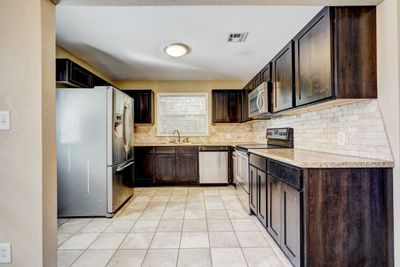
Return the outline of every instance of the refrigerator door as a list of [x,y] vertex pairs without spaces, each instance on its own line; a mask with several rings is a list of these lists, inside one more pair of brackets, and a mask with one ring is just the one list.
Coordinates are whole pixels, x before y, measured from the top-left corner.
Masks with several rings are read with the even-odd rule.
[[113,214],[127,199],[133,195],[133,187],[134,167],[134,163],[133,159],[132,159],[118,165],[107,168],[108,192],[108,198],[107,213]]
[[107,104],[108,124],[107,128],[108,138],[108,155],[107,166],[114,166],[123,162],[128,159],[125,151],[124,131],[125,127],[124,124],[125,102],[125,94],[118,90],[112,87],[107,87],[108,101],[107,99],[108,105]]
[[133,114],[134,106],[134,99],[126,95],[125,101],[124,112],[124,147],[127,159],[133,158],[133,148],[132,144],[134,136],[134,112]]
[[103,216],[107,215],[107,166],[106,168],[107,156],[106,144],[107,136],[106,130],[107,118],[107,90],[91,89],[68,89],[59,88],[56,93],[57,105],[56,104],[57,152],[57,166],[58,214],[60,217],[81,216]]

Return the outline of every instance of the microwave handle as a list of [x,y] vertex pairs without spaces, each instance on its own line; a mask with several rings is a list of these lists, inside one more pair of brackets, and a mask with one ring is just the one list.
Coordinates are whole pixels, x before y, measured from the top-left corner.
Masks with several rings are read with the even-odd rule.
[[257,96],[257,100],[256,101],[257,107],[260,113],[262,113],[261,107],[260,100],[262,100],[261,94],[263,93],[260,91]]

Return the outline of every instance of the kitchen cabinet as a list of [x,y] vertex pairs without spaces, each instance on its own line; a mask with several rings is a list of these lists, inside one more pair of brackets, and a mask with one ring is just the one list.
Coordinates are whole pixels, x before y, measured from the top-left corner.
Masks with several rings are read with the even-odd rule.
[[241,90],[212,90],[212,123],[237,123],[241,122],[242,118],[242,94]]
[[156,157],[156,176],[157,182],[162,184],[169,183],[176,183],[176,155],[174,154],[157,154]]
[[292,187],[282,182],[281,187],[281,193],[280,191],[281,200],[280,202],[281,206],[280,211],[281,209],[281,239],[280,241],[282,250],[284,251],[286,255],[291,261],[296,266],[300,266],[300,260],[301,256],[300,251],[301,241],[300,234],[301,220],[300,216],[301,204],[301,195],[299,191]]
[[196,184],[199,182],[198,157],[198,147],[177,147],[176,170],[176,179],[177,183],[185,183]]
[[64,58],[56,59],[56,83],[57,87],[70,88],[92,88],[96,86],[106,86],[111,85],[101,78],[95,75],[89,71],[73,61],[69,59]]
[[249,160],[249,187],[250,203],[250,207],[252,211],[258,218],[261,223],[266,227],[267,225],[267,181],[266,166],[266,162],[265,158],[255,155],[251,154]]
[[251,80],[242,90],[242,106],[241,104],[242,109],[241,122],[246,122],[251,120],[253,119],[249,118],[248,97],[249,93],[254,89],[253,82],[253,80]]
[[281,218],[282,220],[281,211],[281,185],[280,181],[276,178],[268,174],[268,181],[267,179],[268,185],[267,191],[268,197],[268,225],[267,230],[277,243],[280,243],[281,235]]
[[[272,114],[268,117],[299,114],[308,110],[302,107],[313,105],[316,109],[327,108],[337,105],[355,102],[365,99],[377,98],[377,67],[376,52],[377,48],[376,35],[376,6],[349,6],[347,7],[326,7],[319,12],[271,61],[271,71],[272,91],[269,104],[272,108]],[[268,81],[268,64],[248,83],[254,86],[261,82]]]
[[284,47],[272,61],[272,112],[278,112],[284,110],[289,109],[293,107],[294,84],[294,70],[293,45],[292,40],[289,44]]
[[256,216],[258,212],[258,194],[257,173],[257,169],[254,167],[250,165],[249,170],[249,187],[250,193],[249,191],[250,201],[250,207],[252,211]]
[[56,59],[56,80],[57,86],[64,87],[71,87],[92,88],[93,86],[93,74],[71,60],[67,59]]
[[331,9],[327,8],[320,13],[294,38],[295,52],[296,95],[296,106],[307,104],[330,97],[334,95],[332,79],[332,64],[331,29],[331,18],[330,14]]
[[155,159],[156,181],[160,184],[198,184],[199,180],[198,167],[198,146],[180,146],[176,147],[168,146],[163,147],[155,147],[156,154]]
[[134,98],[134,123],[137,124],[151,124],[153,123],[154,111],[154,92],[151,90],[124,90],[124,92]]
[[272,71],[271,72],[272,66],[271,68],[271,63],[269,63],[261,70],[260,75],[261,83],[264,82],[269,82],[271,81],[271,77]]
[[153,185],[155,182],[155,160],[154,147],[135,147],[134,151],[135,165],[135,185],[138,186]]
[[264,225],[263,220],[264,216],[260,216],[262,203],[267,203],[267,231],[291,263],[296,266],[393,266],[393,234],[392,213],[393,207],[392,196],[393,184],[392,169],[380,168],[316,168],[304,169],[272,159],[266,158],[267,185],[266,189],[267,201],[260,200],[263,178],[256,174],[259,170],[255,163],[260,162],[259,156],[250,153],[250,169],[258,187],[252,191],[257,192],[258,202],[250,200],[253,204],[253,211]]
[[267,227],[267,174],[261,170],[257,170],[257,197],[258,195],[257,202],[257,216],[259,220],[264,226],[265,227]]

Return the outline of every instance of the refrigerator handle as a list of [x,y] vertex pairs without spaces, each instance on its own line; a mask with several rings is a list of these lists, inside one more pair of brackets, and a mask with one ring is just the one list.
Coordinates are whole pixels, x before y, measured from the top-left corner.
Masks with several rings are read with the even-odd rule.
[[133,161],[129,163],[122,166],[117,167],[116,172],[119,172],[125,169],[135,163]]

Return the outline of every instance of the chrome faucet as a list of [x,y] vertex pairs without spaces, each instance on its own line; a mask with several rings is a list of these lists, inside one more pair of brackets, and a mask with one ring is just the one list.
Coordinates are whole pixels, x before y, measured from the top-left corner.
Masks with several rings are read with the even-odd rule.
[[178,130],[174,130],[173,134],[172,134],[173,136],[176,132],[178,135],[178,143],[180,143],[180,132]]

